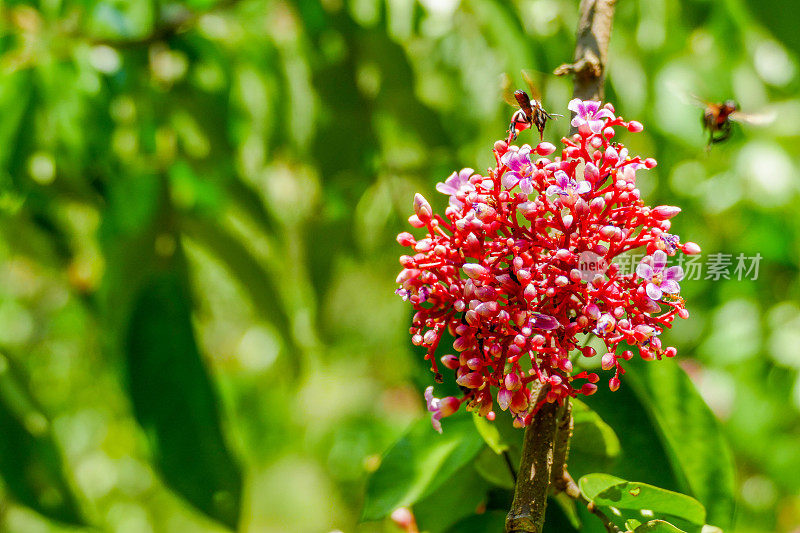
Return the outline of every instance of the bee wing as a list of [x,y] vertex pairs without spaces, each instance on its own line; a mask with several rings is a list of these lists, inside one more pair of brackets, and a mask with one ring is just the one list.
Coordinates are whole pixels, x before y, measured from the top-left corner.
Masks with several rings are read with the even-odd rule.
[[502,97],[505,102],[510,105],[517,108],[520,106],[514,96],[513,82],[511,78],[507,73],[503,73],[500,77],[500,85]]
[[683,88],[676,83],[668,82],[667,85],[668,90],[672,93],[684,104],[702,108],[707,107],[710,103]]
[[541,101],[542,97],[540,92],[537,88],[538,84],[534,82],[534,78],[537,77],[534,71],[528,70],[521,70],[522,79],[529,88],[531,98],[536,100]]
[[734,121],[750,125],[759,126],[765,126],[770,124],[775,120],[777,113],[773,110],[759,113],[745,113],[737,111],[730,114],[729,118]]

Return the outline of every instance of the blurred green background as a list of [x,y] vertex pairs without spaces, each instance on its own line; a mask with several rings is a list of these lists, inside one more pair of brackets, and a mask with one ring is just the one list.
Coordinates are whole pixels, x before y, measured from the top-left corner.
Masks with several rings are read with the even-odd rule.
[[[510,110],[499,98],[499,74],[524,68],[548,72],[572,57],[578,0],[298,0],[274,1],[44,0],[0,3],[0,487],[0,529],[15,532],[80,531],[153,532],[222,531],[232,525],[250,532],[397,531],[391,522],[357,524],[368,473],[378,467],[380,454],[425,410],[420,391],[432,380],[406,336],[411,310],[393,293],[400,249],[393,237],[405,228],[414,192],[421,191],[441,209],[446,200],[433,186],[461,166],[483,169],[492,164],[490,146],[505,133]],[[665,335],[723,425],[736,458],[737,532],[800,532],[800,314],[798,278],[800,100],[798,74],[800,4],[789,0],[619,0],[613,30],[606,95],[622,116],[645,123],[644,134],[621,136],[633,153],[655,156],[660,165],[639,179],[647,202],[681,205],[674,232],[712,252],[763,256],[758,280],[685,281],[682,289],[693,316]],[[732,140],[705,152],[698,110],[685,104],[675,87],[712,99],[736,98],[745,110],[774,109],[778,118],[767,128],[737,127]],[[544,76],[539,82],[547,109],[565,114],[572,82]],[[567,131],[568,120],[551,125],[546,137],[554,142]]]

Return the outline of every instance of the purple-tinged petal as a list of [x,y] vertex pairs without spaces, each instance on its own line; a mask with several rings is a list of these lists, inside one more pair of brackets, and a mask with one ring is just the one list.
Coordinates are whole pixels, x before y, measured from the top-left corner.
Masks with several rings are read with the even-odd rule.
[[468,181],[471,176],[474,172],[474,169],[470,168],[466,167],[468,168],[463,168],[458,174],[459,179],[463,181]]
[[556,195],[563,195],[564,193],[562,188],[556,185],[551,185],[546,189],[545,194],[549,196]]
[[600,101],[593,101],[589,100],[583,102],[585,111],[585,115],[589,115],[594,116],[596,115],[600,107],[601,103]]
[[514,171],[504,173],[501,179],[501,182],[504,187],[509,190],[515,187],[520,180],[520,176]]
[[653,267],[655,271],[659,271],[663,270],[666,264],[667,260],[667,254],[662,250],[656,250],[653,254]]
[[428,386],[424,392],[424,397],[426,401],[428,411],[433,412],[437,411],[440,406],[440,399],[433,396],[434,386]]
[[649,298],[653,300],[660,300],[662,296],[662,289],[658,287],[652,283],[648,283],[646,286],[646,292]]
[[636,272],[639,277],[649,281],[652,279],[654,272],[651,266],[643,262],[636,266]]
[[578,98],[573,98],[568,104],[568,110],[578,113],[582,105],[582,100]]
[[568,175],[563,170],[559,170],[554,173],[555,180],[558,186],[563,189],[567,187],[570,183],[570,179]]
[[586,121],[580,117],[578,116],[577,116],[572,119],[570,123],[572,127],[577,128],[586,123]]
[[666,280],[661,283],[660,289],[664,292],[670,294],[675,294],[680,292],[680,287],[677,281],[673,280]]
[[529,178],[525,178],[525,179],[520,180],[519,184],[521,189],[523,193],[527,194],[531,194],[534,190],[534,188]]
[[589,120],[588,123],[590,128],[592,132],[596,133],[600,133],[602,130],[605,123],[603,120]]
[[576,191],[579,194],[585,194],[591,191],[592,187],[590,183],[589,182],[584,180],[585,181],[580,181],[577,186]]
[[682,267],[678,266],[674,266],[666,269],[663,276],[663,279],[668,281],[669,280],[680,281],[684,278],[684,273]]
[[450,185],[446,183],[440,182],[436,184],[436,190],[441,193],[447,195],[451,196],[457,194],[457,189]]
[[541,330],[548,331],[558,328],[560,324],[556,318],[550,315],[539,313],[532,313],[531,323],[533,327]]
[[613,113],[609,110],[605,108],[603,108],[593,114],[596,119],[605,118],[613,119],[616,118]]
[[440,420],[442,417],[441,412],[436,412],[431,415],[431,424],[434,429],[439,433],[442,434],[442,428]]

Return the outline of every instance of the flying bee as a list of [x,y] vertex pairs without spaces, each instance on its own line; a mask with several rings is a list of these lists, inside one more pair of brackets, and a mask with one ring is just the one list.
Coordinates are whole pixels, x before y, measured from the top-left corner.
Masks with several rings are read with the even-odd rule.
[[507,75],[503,75],[503,95],[508,104],[518,108],[512,115],[508,131],[507,143],[516,139],[519,132],[535,126],[540,134],[540,141],[543,140],[543,133],[548,119],[555,119],[563,115],[548,113],[543,107],[541,101],[529,75],[524,70],[522,74],[531,91],[532,98],[523,90],[516,90],[511,95],[511,80]]
[[725,141],[732,135],[732,122],[735,118],[735,113],[739,112],[739,106],[735,101],[730,99],[720,103],[706,103],[703,110],[702,121],[703,128],[709,132],[709,145]]
[[731,99],[718,103],[707,102],[691,94],[690,99],[692,104],[703,109],[701,119],[702,126],[709,134],[708,146],[723,142],[732,136],[733,129],[733,122],[757,126],[770,124],[775,118],[775,112],[753,113],[741,113],[738,103]]

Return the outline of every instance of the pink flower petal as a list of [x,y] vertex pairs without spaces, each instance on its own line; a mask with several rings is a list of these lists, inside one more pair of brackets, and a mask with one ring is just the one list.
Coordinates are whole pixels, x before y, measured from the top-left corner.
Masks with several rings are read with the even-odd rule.
[[658,250],[653,253],[653,266],[654,270],[659,271],[663,269],[666,264],[667,260],[667,255],[663,250]]
[[515,187],[520,180],[519,175],[515,172],[507,172],[503,174],[501,181],[502,185],[507,189],[511,189]]
[[649,298],[653,300],[660,300],[662,296],[662,290],[653,283],[648,283],[646,287],[646,292]]
[[666,280],[662,282],[660,289],[664,292],[670,294],[675,294],[680,292],[680,287],[677,281],[673,280]]
[[636,267],[636,272],[638,276],[648,281],[652,279],[654,272],[651,266],[645,263],[641,263]]
[[592,187],[590,183],[587,181],[582,181],[577,184],[576,192],[579,194],[585,194],[591,191]]
[[568,109],[576,113],[579,113],[582,105],[582,100],[578,98],[573,98],[568,104]]
[[570,179],[568,175],[563,170],[559,170],[554,173],[555,180],[557,185],[563,189],[567,187],[570,183]]
[[664,280],[671,280],[680,281],[684,278],[684,273],[682,267],[678,266],[673,266],[665,270],[664,276]]

